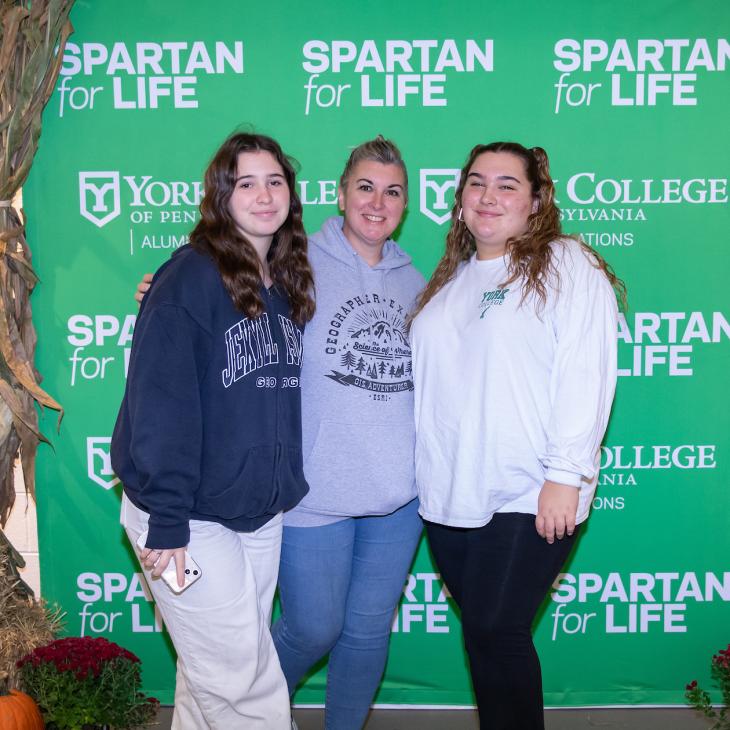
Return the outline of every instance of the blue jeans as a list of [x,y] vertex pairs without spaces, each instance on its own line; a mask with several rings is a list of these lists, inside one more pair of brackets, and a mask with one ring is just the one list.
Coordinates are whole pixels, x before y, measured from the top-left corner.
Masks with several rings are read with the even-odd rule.
[[308,670],[329,652],[325,713],[325,730],[359,730],[364,723],[385,666],[390,632],[396,609],[422,528],[416,499],[388,516],[350,518],[322,527],[284,527],[279,578],[282,615],[271,630],[290,694]]

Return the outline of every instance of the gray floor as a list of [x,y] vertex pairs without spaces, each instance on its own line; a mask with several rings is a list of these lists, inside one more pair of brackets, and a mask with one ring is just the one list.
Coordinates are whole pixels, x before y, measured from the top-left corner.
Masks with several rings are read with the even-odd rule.
[[[645,709],[633,708],[600,710],[592,709],[548,710],[546,714],[546,730],[657,730],[707,730],[711,723],[690,710],[680,709]],[[475,712],[466,710],[383,710],[372,711],[364,730],[478,730],[478,723]],[[323,726],[323,710],[295,708],[294,716],[300,730],[321,730]],[[169,730],[172,713],[171,708],[166,707],[161,709],[159,730]]]

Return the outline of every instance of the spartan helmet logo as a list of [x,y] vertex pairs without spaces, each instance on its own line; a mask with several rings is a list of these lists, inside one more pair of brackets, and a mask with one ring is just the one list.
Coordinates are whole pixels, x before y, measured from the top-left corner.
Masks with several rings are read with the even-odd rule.
[[114,474],[111,463],[111,458],[109,450],[111,443],[111,437],[100,437],[87,437],[87,473],[89,478],[97,484],[107,490],[119,483],[119,479]]
[[429,218],[439,225],[443,225],[450,219],[454,193],[460,178],[460,169],[448,169],[430,168],[420,170],[420,211]]
[[108,172],[79,172],[79,188],[80,214],[100,228],[120,214],[120,184],[118,171],[110,171]]

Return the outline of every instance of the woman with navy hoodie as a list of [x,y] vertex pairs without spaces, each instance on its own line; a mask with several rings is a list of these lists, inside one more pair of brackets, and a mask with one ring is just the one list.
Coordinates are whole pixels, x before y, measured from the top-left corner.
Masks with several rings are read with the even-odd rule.
[[[406,318],[425,283],[408,256],[390,237],[401,221],[407,201],[407,171],[397,146],[380,136],[353,149],[339,181],[339,205],[344,217],[331,217],[309,240],[309,259],[315,276],[316,310],[305,331],[302,367],[302,391],[304,471],[310,490],[297,507],[285,513],[279,581],[282,614],[271,630],[290,694],[318,660],[329,654],[324,726],[329,730],[357,730],[363,725],[384,670],[393,618],[422,529],[416,497],[414,469],[414,412],[411,353],[406,331]],[[138,287],[138,301],[147,287],[144,279]]]
[[[313,315],[313,284],[293,167],[274,140],[260,135],[234,134],[220,147],[206,173],[200,221],[190,236],[191,244],[182,248],[158,271],[141,309],[135,330],[126,390],[112,439],[112,463],[124,486],[121,519],[132,545],[142,544],[140,559],[149,585],[178,655],[178,663],[173,728],[252,728],[288,730],[290,726],[289,696],[268,627],[279,562],[283,512],[297,504],[308,490],[302,469],[300,389],[302,326]],[[174,592],[158,578],[173,559],[179,587],[183,587],[187,548],[203,576],[181,593]]]

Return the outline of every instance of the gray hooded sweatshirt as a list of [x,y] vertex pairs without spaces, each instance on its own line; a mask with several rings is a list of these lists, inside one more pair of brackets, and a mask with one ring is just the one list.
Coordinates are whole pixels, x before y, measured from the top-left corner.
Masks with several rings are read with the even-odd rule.
[[416,497],[414,470],[414,405],[411,353],[406,330],[406,317],[424,285],[424,278],[414,267],[409,256],[391,239],[385,243],[381,262],[371,268],[353,249],[342,232],[343,218],[331,217],[309,240],[309,258],[314,272],[317,312],[305,328],[301,377],[304,471],[310,490],[301,503],[285,515],[286,526],[315,526],[331,523],[350,516],[385,515],[401,507]]

